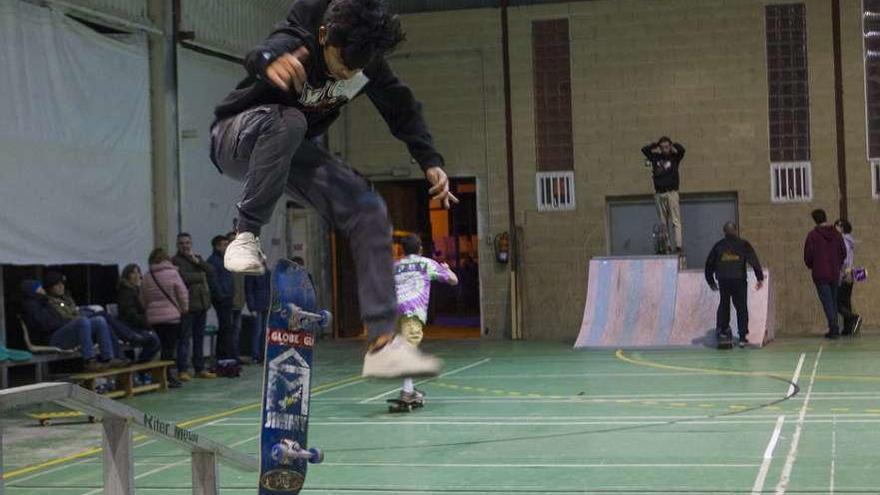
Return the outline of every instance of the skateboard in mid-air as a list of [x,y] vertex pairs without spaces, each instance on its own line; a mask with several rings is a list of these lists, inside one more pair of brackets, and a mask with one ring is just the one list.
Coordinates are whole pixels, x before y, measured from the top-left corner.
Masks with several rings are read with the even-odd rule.
[[272,277],[272,306],[267,325],[266,334],[261,422],[259,495],[298,494],[304,483],[308,463],[316,464],[323,461],[323,453],[318,449],[308,447],[307,432],[310,404],[310,387],[314,344],[319,333],[330,325],[332,317],[328,311],[316,311],[316,293],[308,272],[299,264],[283,259],[276,264]]

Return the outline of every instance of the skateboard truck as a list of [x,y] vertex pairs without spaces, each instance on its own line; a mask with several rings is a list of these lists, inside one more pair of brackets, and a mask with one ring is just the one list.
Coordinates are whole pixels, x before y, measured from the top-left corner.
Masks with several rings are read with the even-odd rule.
[[295,440],[285,439],[273,446],[271,454],[272,459],[282,464],[291,464],[296,460],[304,460],[312,464],[318,464],[324,461],[324,455],[322,451],[316,448],[304,449]]

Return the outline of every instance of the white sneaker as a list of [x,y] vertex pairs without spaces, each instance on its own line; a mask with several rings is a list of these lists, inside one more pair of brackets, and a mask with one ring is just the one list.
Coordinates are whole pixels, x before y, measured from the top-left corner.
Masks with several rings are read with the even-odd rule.
[[253,233],[247,232],[240,232],[236,237],[227,247],[224,258],[224,267],[231,272],[252,275],[262,275],[265,271],[265,267],[264,263],[265,257],[261,250],[259,239]]
[[370,351],[365,356],[362,376],[366,378],[392,378],[436,376],[442,368],[442,360],[424,353],[400,336],[395,336],[393,340],[377,351]]

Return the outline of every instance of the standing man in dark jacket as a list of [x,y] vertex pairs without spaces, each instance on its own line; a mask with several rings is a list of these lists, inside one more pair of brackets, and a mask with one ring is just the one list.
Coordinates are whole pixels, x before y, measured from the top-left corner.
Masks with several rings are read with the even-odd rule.
[[828,322],[828,331],[824,336],[829,339],[837,339],[840,335],[837,304],[841,270],[846,259],[847,253],[843,237],[834,226],[828,223],[826,212],[820,209],[816,209],[811,214],[816,226],[807,236],[804,248],[804,260],[806,267],[810,269],[816,289]]
[[398,17],[390,13],[386,0],[295,0],[288,14],[271,35],[244,58],[248,76],[215,108],[216,121],[212,127],[212,160],[223,173],[245,181],[243,195],[237,205],[239,213],[238,233],[225,255],[225,266],[234,273],[261,274],[265,268],[258,237],[262,226],[267,223],[279,199],[286,192],[303,204],[309,205],[350,238],[357,275],[361,315],[370,335],[363,376],[390,377],[438,374],[441,361],[425,355],[401,339],[393,339],[396,322],[396,300],[394,292],[391,230],[384,201],[366,180],[315,142],[339,116],[341,107],[361,94],[366,94],[387,123],[392,134],[406,144],[413,159],[419,164],[431,186],[430,194],[447,208],[458,200],[451,194],[442,156],[436,150],[417,101],[409,88],[394,75],[385,58],[405,37]]
[[739,336],[739,346],[743,347],[747,344],[749,318],[748,311],[748,299],[747,266],[751,266],[757,278],[757,291],[763,288],[764,274],[756,253],[750,243],[740,237],[737,225],[733,222],[727,222],[723,228],[725,237],[714,245],[708,256],[705,267],[705,277],[710,287],[715,291],[720,290],[720,302],[717,312],[716,331],[729,339],[730,305],[732,301],[736,311]]
[[213,283],[211,287],[211,298],[218,320],[217,357],[221,359],[234,358],[232,346],[234,337],[233,313],[234,285],[232,273],[225,268],[223,260],[229,242],[227,237],[223,235],[217,235],[212,240],[212,246],[213,252],[207,261],[213,269]]
[[[206,324],[207,312],[211,305],[211,293],[209,281],[213,274],[213,267],[199,256],[193,252],[191,235],[184,232],[177,235],[177,252],[171,262],[178,267],[180,275],[186,286],[189,294],[189,312],[183,315],[181,319],[181,333],[177,350],[178,356],[190,356],[190,345],[192,349],[191,355],[193,368],[196,377],[205,379],[216,378],[215,374],[205,370],[204,353],[204,335]],[[178,379],[185,382],[191,380],[188,368],[178,370]],[[186,363],[190,359],[178,359],[178,362]]]
[[680,183],[679,172],[680,164],[685,154],[685,149],[680,143],[673,143],[670,138],[663,136],[658,142],[649,144],[641,149],[646,158],[646,164],[652,168],[653,182],[655,190],[655,200],[658,213],[661,224],[668,229],[671,222],[670,238],[674,243],[674,249],[676,253],[680,253],[682,249],[682,229],[680,208],[679,187]]
[[271,273],[268,268],[263,275],[257,276],[247,276],[245,279],[245,288],[247,307],[256,320],[256,327],[253,333],[252,342],[252,356],[255,364],[263,361],[263,354],[265,343],[265,334],[270,306],[271,286]]

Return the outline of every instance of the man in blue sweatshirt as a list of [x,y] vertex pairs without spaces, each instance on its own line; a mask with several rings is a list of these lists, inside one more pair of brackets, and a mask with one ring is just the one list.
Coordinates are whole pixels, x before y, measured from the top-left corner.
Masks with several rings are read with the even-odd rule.
[[391,13],[385,0],[295,0],[288,14],[271,35],[244,58],[248,76],[215,109],[216,122],[212,125],[211,159],[224,174],[244,181],[244,192],[238,204],[237,237],[230,243],[224,258],[225,267],[232,272],[259,275],[266,269],[259,241],[260,228],[267,223],[278,201],[285,192],[301,203],[313,207],[336,228],[348,235],[353,250],[362,318],[369,332],[369,342],[363,370],[364,377],[388,377],[436,375],[442,365],[438,359],[423,354],[403,339],[393,337],[396,324],[396,302],[393,275],[391,227],[384,202],[368,181],[316,143],[339,116],[341,107],[361,94],[366,94],[387,123],[392,134],[406,144],[413,159],[419,164],[431,186],[430,194],[448,208],[458,200],[450,193],[442,156],[436,150],[417,101],[408,87],[395,76],[384,57],[405,39],[399,18]]

